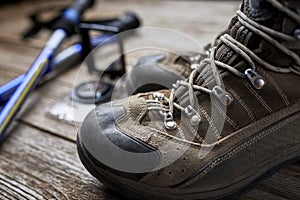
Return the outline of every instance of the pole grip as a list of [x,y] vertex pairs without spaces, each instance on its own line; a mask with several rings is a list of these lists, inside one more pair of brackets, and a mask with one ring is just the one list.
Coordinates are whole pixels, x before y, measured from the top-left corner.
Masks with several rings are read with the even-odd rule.
[[138,28],[140,25],[140,21],[138,17],[132,12],[127,12],[117,20],[112,21],[107,24],[107,25],[111,26],[116,27],[120,30],[118,31],[121,32],[129,30]]

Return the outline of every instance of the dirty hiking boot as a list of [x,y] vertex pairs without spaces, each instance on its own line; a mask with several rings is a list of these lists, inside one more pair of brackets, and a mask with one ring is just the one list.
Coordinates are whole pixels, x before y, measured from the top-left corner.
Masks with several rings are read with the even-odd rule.
[[298,87],[300,83],[300,9],[299,0],[244,0],[238,13],[232,20],[225,34],[219,37],[218,42],[211,52],[209,59],[204,59],[192,72],[187,80],[176,82],[173,89],[136,95],[125,99],[99,106],[87,116],[78,135],[78,152],[85,167],[102,182],[118,192],[131,198],[144,199],[211,199],[232,198],[251,188],[260,181],[273,173],[286,163],[299,160],[300,156],[300,91]]

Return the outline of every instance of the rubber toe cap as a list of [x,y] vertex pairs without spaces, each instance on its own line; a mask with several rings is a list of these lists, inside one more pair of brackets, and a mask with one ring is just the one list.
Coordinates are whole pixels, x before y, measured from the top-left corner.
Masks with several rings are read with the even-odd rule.
[[119,130],[115,121],[124,116],[125,110],[123,106],[113,106],[112,103],[108,103],[97,107],[97,108],[90,112],[83,123],[78,136],[83,147],[87,152],[97,163],[98,166],[102,166],[114,172],[118,172],[126,176],[133,178],[132,175],[136,174],[135,178],[141,177],[140,175],[153,170],[158,166],[160,159],[160,154],[157,150],[145,143],[135,138],[131,137]]

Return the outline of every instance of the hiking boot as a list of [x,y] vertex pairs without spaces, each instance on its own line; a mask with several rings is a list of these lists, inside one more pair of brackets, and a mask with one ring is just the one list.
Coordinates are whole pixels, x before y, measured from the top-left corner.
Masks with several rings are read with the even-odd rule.
[[150,55],[140,58],[137,62],[132,71],[127,73],[125,79],[125,88],[127,89],[127,93],[131,95],[134,94],[172,88],[173,83],[178,80],[183,80],[189,76],[192,70],[191,66],[198,63],[204,59],[208,57],[209,45],[201,52],[185,52],[179,55],[172,53],[158,54]]
[[130,198],[147,199],[211,199],[232,198],[253,187],[261,180],[269,176],[285,164],[300,159],[300,90],[300,32],[300,1],[290,0],[244,0],[238,13],[232,20],[228,28],[211,51],[209,59],[202,60],[192,72],[187,80],[175,82],[173,89],[140,94],[99,106],[86,117],[78,135],[78,151],[81,159],[88,171],[102,182],[118,192]]

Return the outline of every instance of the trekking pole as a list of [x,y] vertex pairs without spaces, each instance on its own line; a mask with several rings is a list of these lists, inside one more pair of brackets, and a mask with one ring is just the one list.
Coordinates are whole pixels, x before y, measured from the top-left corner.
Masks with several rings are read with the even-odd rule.
[[[39,85],[43,83],[49,79],[48,77],[50,77],[54,76],[55,71],[64,72],[71,68],[75,66],[82,60],[83,50],[82,44],[78,43],[69,47],[61,52],[52,59],[49,64],[48,69],[42,76],[39,83],[37,84]],[[0,105],[3,104],[9,100],[13,93],[23,81],[26,76],[26,72],[25,74],[22,74],[16,78],[6,83],[0,87]],[[95,38],[93,47],[95,46],[102,45],[106,45],[104,44],[115,42],[114,38],[111,38],[111,35],[105,34]]]
[[[84,44],[80,43],[75,43],[77,44],[72,45],[61,52],[52,59],[50,60],[47,71],[42,75],[41,81],[37,84],[41,84],[55,76],[58,70],[59,73],[64,72],[71,68],[75,66],[84,59]],[[121,17],[108,20],[101,20],[93,22],[94,24],[99,25],[113,27],[118,30],[117,32],[127,31],[131,29],[138,28],[140,24],[138,17],[132,12],[128,12],[121,16]],[[13,93],[23,81],[27,74],[23,74],[18,77],[8,82],[0,87],[0,105],[4,104],[10,98]],[[116,37],[112,37],[112,34],[107,33],[91,38],[91,44],[92,48],[101,46],[112,43],[118,42]]]
[[51,60],[53,56],[58,49],[66,38],[74,33],[74,29],[76,25],[80,23],[81,16],[84,11],[93,5],[94,0],[76,0],[74,4],[64,12],[61,18],[56,25],[56,28],[48,41],[36,60],[26,74],[22,82],[18,87],[9,100],[4,106],[0,114],[0,143],[5,138],[6,134],[6,130],[18,111],[21,107],[29,94],[39,81],[42,75],[47,71],[49,64],[49,60]]

